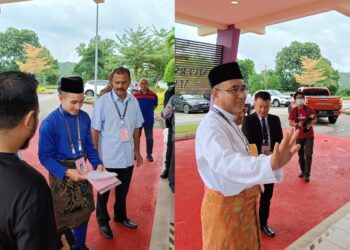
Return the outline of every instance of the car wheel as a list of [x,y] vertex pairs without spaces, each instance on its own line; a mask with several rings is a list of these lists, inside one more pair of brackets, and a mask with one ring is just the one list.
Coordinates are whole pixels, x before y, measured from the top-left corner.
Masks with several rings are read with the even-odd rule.
[[279,107],[280,103],[277,99],[275,99],[272,104],[274,107]]
[[91,90],[87,90],[85,93],[86,96],[94,96],[94,92]]
[[338,117],[336,116],[332,117],[328,117],[329,123],[330,124],[335,124],[337,120]]
[[183,108],[185,114],[189,114],[190,112],[190,107],[189,106],[185,104]]

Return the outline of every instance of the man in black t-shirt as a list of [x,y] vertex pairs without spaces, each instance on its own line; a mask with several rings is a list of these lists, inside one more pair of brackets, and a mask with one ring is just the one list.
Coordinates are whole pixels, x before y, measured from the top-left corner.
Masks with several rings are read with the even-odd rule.
[[[30,140],[35,133],[37,127],[39,106],[36,91],[37,82],[34,77],[24,73],[18,72],[6,72],[0,74],[0,250],[56,250],[60,249],[60,243],[58,238],[54,216],[52,196],[49,188],[43,176],[32,167],[25,162],[19,159],[16,153],[18,150],[27,148]],[[62,240],[63,245],[63,249],[70,249],[63,236]]]

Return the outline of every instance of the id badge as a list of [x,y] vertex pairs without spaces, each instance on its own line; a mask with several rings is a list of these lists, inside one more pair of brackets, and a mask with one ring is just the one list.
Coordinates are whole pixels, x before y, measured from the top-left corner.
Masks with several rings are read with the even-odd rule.
[[121,142],[127,142],[131,139],[129,139],[128,131],[126,127],[123,127],[119,129],[119,135]]
[[262,144],[261,149],[261,153],[265,155],[270,155],[271,153],[271,152],[270,148],[268,144]]
[[76,160],[75,159],[75,164],[77,169],[83,171],[85,173],[89,172],[88,171],[88,170],[84,157],[82,157],[80,158]]

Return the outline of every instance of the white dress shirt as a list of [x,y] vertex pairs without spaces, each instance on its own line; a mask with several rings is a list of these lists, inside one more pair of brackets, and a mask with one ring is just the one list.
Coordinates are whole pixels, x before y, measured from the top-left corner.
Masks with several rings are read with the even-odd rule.
[[[222,117],[211,109],[201,122],[197,130],[195,142],[196,144],[196,160],[200,175],[206,187],[213,190],[221,192],[225,196],[230,196],[235,195],[257,184],[262,184],[275,183],[279,181],[271,167],[270,162],[271,156],[260,155],[256,157],[251,156],[247,151],[246,138],[234,121],[235,116],[225,111],[216,105],[213,107],[221,111],[230,122],[230,124]],[[276,173],[280,178],[282,169]]]
[[[141,127],[144,121],[142,115],[139,104],[136,98],[128,93],[126,97],[123,101],[113,91],[108,93],[107,93],[97,99],[95,103],[92,118],[91,127],[100,132],[99,144],[99,148],[98,152],[103,163],[106,168],[120,169],[129,167],[134,165],[134,140],[133,138],[134,130]],[[126,103],[128,103],[126,112],[124,125],[128,132],[129,140],[128,142],[122,142],[119,133],[123,125],[116,109],[114,101],[116,102],[122,115],[126,107]]]

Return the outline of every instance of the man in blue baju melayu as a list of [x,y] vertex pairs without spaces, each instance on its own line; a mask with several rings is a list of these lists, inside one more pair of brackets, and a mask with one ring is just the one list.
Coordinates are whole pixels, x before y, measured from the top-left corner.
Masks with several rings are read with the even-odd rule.
[[72,249],[84,250],[89,249],[85,243],[86,239],[87,227],[90,215],[95,208],[92,188],[86,179],[86,166],[85,162],[87,158],[95,170],[103,171],[104,167],[93,144],[91,134],[91,121],[88,114],[80,109],[84,100],[84,91],[83,80],[79,77],[61,78],[59,90],[59,98],[61,105],[55,110],[42,122],[39,132],[39,148],[38,153],[41,164],[49,171],[49,181],[51,190],[53,195],[56,223],[58,228],[65,226],[72,228],[74,236],[77,242]]

